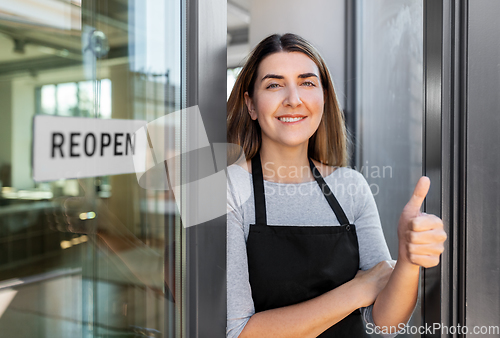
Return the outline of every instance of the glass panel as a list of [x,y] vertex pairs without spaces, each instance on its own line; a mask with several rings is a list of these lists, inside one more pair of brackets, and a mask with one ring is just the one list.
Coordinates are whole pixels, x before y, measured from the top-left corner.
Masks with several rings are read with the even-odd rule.
[[[98,126],[101,119],[133,120],[147,123],[181,108],[181,1],[173,0],[84,0],[80,1],[58,0],[13,0],[0,3],[0,201],[0,336],[11,337],[179,337],[183,334],[181,318],[183,286],[182,265],[184,232],[177,211],[172,190],[147,190],[140,187],[135,173],[74,179],[64,178],[46,182],[35,182],[32,177],[32,127],[34,114],[60,116],[66,120],[76,117],[93,119]],[[101,166],[101,159],[96,156],[88,159],[88,166]],[[180,149],[180,139],[174,145]]]
[[[356,165],[370,184],[377,203],[385,236],[393,259],[397,259],[398,250],[397,227],[400,213],[412,194],[415,185],[422,172],[422,120],[423,102],[422,98],[423,86],[422,78],[423,48],[423,7],[421,0],[363,0],[359,2],[357,17],[357,60],[358,88],[356,144]],[[420,325],[420,304],[418,304],[409,325]]]

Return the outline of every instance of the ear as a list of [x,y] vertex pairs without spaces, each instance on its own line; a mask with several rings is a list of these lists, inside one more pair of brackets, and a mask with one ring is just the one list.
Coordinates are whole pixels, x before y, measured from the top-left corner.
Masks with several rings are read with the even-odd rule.
[[253,100],[249,97],[248,92],[245,92],[244,95],[245,103],[248,109],[249,113],[250,116],[252,120],[256,120],[257,118],[257,114],[254,107]]

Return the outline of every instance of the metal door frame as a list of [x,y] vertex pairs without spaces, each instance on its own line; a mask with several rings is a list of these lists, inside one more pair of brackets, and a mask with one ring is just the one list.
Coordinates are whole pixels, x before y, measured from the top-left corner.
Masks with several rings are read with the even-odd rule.
[[[465,205],[466,192],[465,188],[467,129],[467,62],[467,16],[468,0],[424,0],[424,93],[423,164],[424,174],[430,178],[434,189],[439,189],[439,193],[431,193],[427,198],[424,205],[425,212],[435,214],[441,217],[448,236],[440,264],[436,267],[423,270],[422,325],[431,326],[435,323],[455,327],[465,325],[465,270],[466,236],[465,209],[459,207]],[[423,337],[441,337],[439,331],[432,334],[424,334]],[[463,335],[452,335],[458,337]]]
[[[466,221],[465,209],[459,207],[466,204],[466,190],[467,100],[467,55],[468,0],[423,0],[423,33],[424,53],[423,96],[424,100],[423,115],[423,174],[429,177],[432,183],[431,192],[424,203],[424,211],[442,217],[448,237],[440,264],[434,268],[422,269],[421,281],[422,295],[422,325],[431,326],[435,323],[451,326],[465,325]],[[346,0],[346,79],[350,79],[346,89],[348,98],[346,103],[347,125],[354,137],[363,137],[355,134],[356,117],[353,113],[357,98],[355,78],[356,78],[356,11],[357,1]],[[423,334],[422,337],[440,337],[440,334]]]
[[[182,108],[198,105],[210,143],[226,143],[226,123],[227,117],[226,108],[227,64],[227,0],[180,0],[182,4],[182,21],[183,31],[182,36],[187,38],[183,41],[182,56],[182,79],[186,81],[182,86]],[[226,215],[213,220],[185,229],[185,252],[183,284],[185,297],[183,303],[183,337],[225,337],[226,323]],[[190,161],[189,167],[183,163],[183,174],[195,169]],[[223,199],[224,209],[227,202]]]

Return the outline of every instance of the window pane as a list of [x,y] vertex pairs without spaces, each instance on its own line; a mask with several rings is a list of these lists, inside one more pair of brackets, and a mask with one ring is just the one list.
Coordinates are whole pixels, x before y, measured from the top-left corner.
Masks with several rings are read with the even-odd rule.
[[57,92],[57,114],[64,116],[78,116],[77,93],[77,87],[76,83],[65,83],[61,84],[58,84],[56,88]]
[[[98,128],[101,119],[140,120],[147,123],[181,108],[181,52],[181,6],[185,6],[185,1],[158,0],[96,1],[0,1],[0,22],[0,78],[0,122],[0,179],[0,337],[34,337],[179,337],[183,334],[184,256],[184,233],[172,190],[151,190],[140,187],[135,173],[44,182],[34,182],[32,171],[32,129],[35,113],[61,115],[60,121],[71,121],[71,117],[85,117]],[[95,156],[86,158],[89,167],[105,167],[97,149]],[[125,147],[126,139],[119,130],[110,141]],[[77,126],[72,130],[61,122],[61,133],[81,132]],[[63,150],[68,155],[70,145],[66,136]],[[176,138],[179,153],[184,141]],[[70,178],[83,176],[78,172],[68,174]],[[96,145],[105,140],[96,134]],[[83,146],[83,134],[75,141]]]
[[231,92],[235,83],[236,79],[242,68],[243,67],[238,67],[234,68],[231,68],[227,70],[227,98],[229,99]]
[[42,113],[51,115],[55,114],[56,104],[56,92],[55,85],[46,85],[41,87],[41,97]]

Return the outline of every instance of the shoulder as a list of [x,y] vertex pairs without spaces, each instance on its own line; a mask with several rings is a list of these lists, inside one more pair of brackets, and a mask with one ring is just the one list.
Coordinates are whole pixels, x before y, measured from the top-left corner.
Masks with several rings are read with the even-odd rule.
[[330,177],[338,181],[340,180],[346,182],[356,184],[363,184],[361,185],[367,184],[367,182],[364,176],[359,172],[349,167],[336,167],[335,171],[328,177]]
[[371,188],[363,175],[359,172],[348,167],[339,167],[332,174],[324,179],[336,195],[345,200],[349,200],[356,205],[356,209],[365,205],[367,200],[368,199],[372,198],[372,193]]
[[246,169],[244,165],[243,166],[237,163],[236,163],[227,167],[227,171],[229,180],[233,183],[236,183],[236,181],[245,180],[247,180],[251,178],[251,176],[250,172]]
[[332,166],[327,165],[314,159],[312,159],[313,162],[316,167],[324,178],[330,175],[335,171],[339,168],[338,167]]
[[252,177],[250,173],[245,169],[241,166],[237,164],[233,164],[227,167],[227,179],[228,199],[230,195],[241,205],[242,201],[246,201],[250,197],[253,192],[252,183]]

